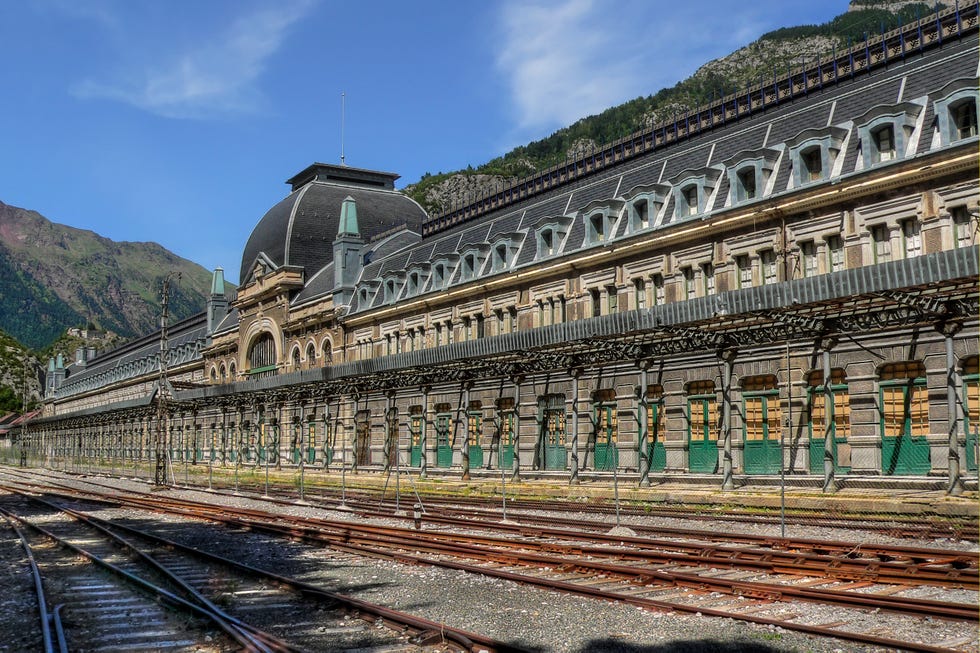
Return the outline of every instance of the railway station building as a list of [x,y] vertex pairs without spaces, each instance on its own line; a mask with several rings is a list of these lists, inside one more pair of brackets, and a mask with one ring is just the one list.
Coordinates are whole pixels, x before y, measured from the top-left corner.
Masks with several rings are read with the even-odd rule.
[[32,420],[25,436],[33,454],[54,461],[79,456],[148,461],[160,439],[173,463],[298,466],[331,470],[414,470],[421,474],[552,476],[572,481],[617,473],[644,485],[674,476],[706,479],[724,490],[783,474],[831,491],[851,479],[931,478],[954,494],[976,485],[980,386],[978,363],[978,24],[976,4],[940,13],[514,183],[433,216],[395,188],[396,174],[316,162],[288,179],[289,193],[259,219],[243,250],[237,294],[225,294],[223,270],[215,270],[212,296],[200,314],[96,356],[49,364],[43,416]]

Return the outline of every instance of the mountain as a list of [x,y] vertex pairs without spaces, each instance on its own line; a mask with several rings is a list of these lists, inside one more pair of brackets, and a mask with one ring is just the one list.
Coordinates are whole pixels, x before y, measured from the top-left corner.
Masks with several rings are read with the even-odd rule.
[[50,344],[70,327],[83,327],[92,324],[123,337],[133,337],[157,329],[161,310],[162,281],[170,273],[180,273],[180,281],[171,285],[170,310],[173,319],[181,319],[203,310],[210,290],[211,271],[175,255],[156,243],[140,242],[115,242],[90,231],[53,223],[37,212],[0,203],[0,329],[31,348],[40,349]]
[[822,24],[780,28],[763,35],[751,44],[702,66],[689,78],[649,96],[637,98],[580,120],[542,139],[517,148],[480,166],[449,173],[426,174],[416,183],[403,189],[432,215],[437,215],[518,180],[587,153],[592,149],[673,119],[731,93],[786,75],[788,68],[798,72],[805,61],[811,64],[822,58],[828,58],[835,49],[841,53],[851,44],[862,43],[866,35],[872,38],[900,25],[910,23],[953,5],[953,0],[927,4],[911,0],[851,0],[848,11]]
[[0,415],[15,411],[21,412],[25,397],[29,407],[39,400],[41,388],[40,362],[22,345],[5,333],[0,332]]

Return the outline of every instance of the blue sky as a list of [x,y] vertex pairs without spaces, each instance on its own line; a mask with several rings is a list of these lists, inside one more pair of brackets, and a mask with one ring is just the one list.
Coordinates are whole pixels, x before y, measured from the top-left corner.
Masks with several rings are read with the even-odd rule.
[[661,0],[434,0],[430,1],[250,0],[8,0],[0,8],[0,202],[39,211],[52,221],[92,230],[116,241],[153,241],[208,268],[222,266],[235,282],[242,248],[257,220],[289,191],[283,181],[315,161],[339,162],[341,151],[341,92],[347,100],[343,143],[347,165],[400,173],[399,188],[426,174],[476,166],[515,147],[547,135],[577,119],[680,81],[710,59],[722,56],[776,27],[823,22],[846,10],[847,0],[802,1],[784,0],[669,2]]

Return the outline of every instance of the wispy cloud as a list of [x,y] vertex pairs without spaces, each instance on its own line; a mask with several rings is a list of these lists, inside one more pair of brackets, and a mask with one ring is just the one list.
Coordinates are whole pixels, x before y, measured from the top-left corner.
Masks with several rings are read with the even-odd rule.
[[502,16],[502,40],[496,63],[499,70],[506,76],[521,128],[563,125],[609,106],[636,82],[629,58],[608,56],[609,49],[615,47],[615,33],[601,29],[601,13],[591,0],[561,0],[528,3],[514,1],[505,5]]
[[[141,53],[138,57],[126,52],[119,53],[125,64],[101,78],[87,78],[72,87],[73,94],[81,98],[102,98],[123,102],[162,116],[176,118],[205,118],[237,113],[251,113],[261,108],[262,95],[255,84],[265,68],[267,60],[280,48],[290,26],[309,12],[313,6],[313,0],[298,0],[288,3],[275,3],[236,17],[226,28],[213,34],[201,35],[195,44],[176,51]],[[132,48],[139,50],[143,44],[131,43]]]
[[[759,17],[762,8],[738,12],[716,11],[694,3],[676,4],[669,9],[648,0],[533,0],[507,0],[500,14],[496,67],[508,90],[518,132],[515,140],[522,140],[531,132],[557,128],[635,97],[652,94],[687,77],[701,65],[755,39],[767,23]],[[768,6],[773,0],[759,0],[757,4]]]

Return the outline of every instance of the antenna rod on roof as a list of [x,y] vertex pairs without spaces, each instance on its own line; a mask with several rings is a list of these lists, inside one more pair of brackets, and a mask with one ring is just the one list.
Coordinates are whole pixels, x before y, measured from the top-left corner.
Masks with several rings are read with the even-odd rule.
[[341,97],[341,152],[340,161],[342,166],[346,165],[345,163],[344,142],[345,120],[345,92],[341,92]]

